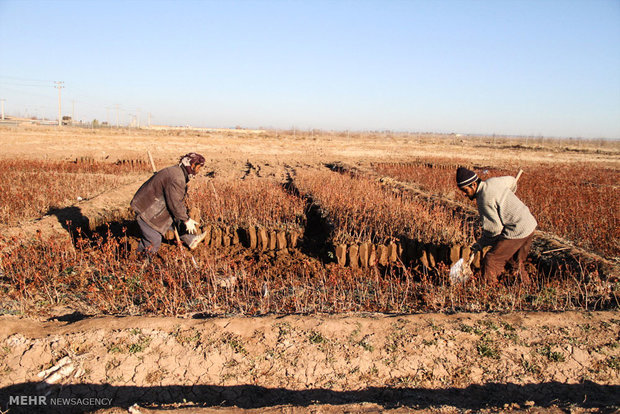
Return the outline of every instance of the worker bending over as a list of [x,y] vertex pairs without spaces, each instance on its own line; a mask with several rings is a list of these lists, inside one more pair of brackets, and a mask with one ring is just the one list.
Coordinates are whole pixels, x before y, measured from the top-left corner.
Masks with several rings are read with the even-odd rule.
[[456,180],[459,190],[471,200],[476,200],[478,210],[482,220],[483,234],[472,247],[472,254],[488,246],[493,246],[484,257],[482,264],[483,278],[490,284],[498,284],[497,276],[504,271],[506,263],[511,259],[516,263],[516,276],[520,276],[521,283],[529,284],[530,280],[524,266],[530,248],[537,223],[529,209],[515,194],[517,187],[517,181],[514,177],[508,176],[490,178],[484,181],[479,178],[476,173],[460,166],[456,173]]
[[179,164],[165,168],[157,172],[138,189],[131,202],[131,207],[135,213],[141,233],[141,239],[138,247],[138,251],[150,257],[158,251],[162,241],[162,237],[171,227],[174,223],[179,228],[180,238],[192,251],[204,238],[205,232],[196,236],[198,223],[190,218],[184,202],[187,191],[187,182],[197,174],[206,161],[202,155],[192,152],[181,157]]

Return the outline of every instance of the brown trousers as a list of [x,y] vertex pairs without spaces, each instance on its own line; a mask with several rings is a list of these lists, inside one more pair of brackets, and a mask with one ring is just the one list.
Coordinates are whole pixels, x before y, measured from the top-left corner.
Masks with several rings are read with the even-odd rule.
[[529,284],[529,277],[525,271],[524,264],[531,246],[533,240],[534,232],[527,237],[519,239],[500,239],[487,253],[484,258],[483,265],[483,276],[487,283],[493,284],[497,283],[497,276],[503,272],[506,264],[510,259],[514,260],[521,278],[521,282],[525,284]]

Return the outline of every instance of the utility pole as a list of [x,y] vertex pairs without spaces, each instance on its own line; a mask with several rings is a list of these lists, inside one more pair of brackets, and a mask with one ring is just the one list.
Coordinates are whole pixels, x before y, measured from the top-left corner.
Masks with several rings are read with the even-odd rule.
[[137,127],[139,130],[140,126],[140,120],[141,110],[139,107],[137,110]]
[[116,110],[117,114],[116,119],[116,127],[119,128],[119,104],[114,105],[116,106]]
[[58,126],[62,126],[61,107],[61,91],[64,87],[64,82],[62,81],[55,81],[55,86],[58,90]]
[[109,128],[110,125],[110,120],[109,113],[110,107],[106,107],[106,121],[108,125]]
[[4,102],[7,100],[5,99],[0,99],[1,109],[1,120],[3,120],[5,119],[4,110]]

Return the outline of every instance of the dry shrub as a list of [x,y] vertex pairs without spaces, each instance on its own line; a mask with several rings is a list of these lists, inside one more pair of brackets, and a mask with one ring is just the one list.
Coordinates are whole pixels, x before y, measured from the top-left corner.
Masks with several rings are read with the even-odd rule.
[[286,192],[280,185],[269,179],[252,178],[244,180],[224,179],[210,179],[203,178],[193,183],[188,193],[188,205],[198,208],[202,222],[208,224],[220,223],[230,226],[246,227],[260,225],[271,229],[292,228],[297,229],[303,227],[305,221],[304,208],[304,202]]
[[[193,267],[188,257],[172,246],[165,248],[165,258],[146,263],[136,259],[122,238],[97,237],[93,240],[78,239],[74,250],[59,242],[49,241],[27,245],[16,245],[11,253],[0,253],[0,302],[3,313],[27,309],[37,312],[58,304],[80,307],[87,313],[180,315],[188,313],[201,313],[209,315],[243,314],[247,315],[305,313],[377,312],[480,311],[600,309],[618,306],[619,284],[611,285],[587,274],[576,277],[562,273],[551,275],[534,275],[534,284],[526,288],[509,280],[497,287],[490,288],[475,280],[464,286],[454,287],[447,284],[447,269],[442,269],[433,277],[413,273],[401,267],[358,269],[344,268],[334,265],[325,266],[318,261],[297,253],[272,257],[264,255],[247,257],[231,249],[225,255],[206,248],[195,253],[198,268]],[[234,283],[226,284],[221,282],[234,278]]]
[[319,205],[334,227],[333,241],[337,243],[358,242],[384,242],[392,238],[403,236],[422,242],[435,244],[456,242],[467,243],[473,242],[473,226],[462,220],[450,210],[438,204],[424,202],[406,193],[387,190],[379,183],[368,178],[336,173],[329,171],[304,171],[298,171],[295,182],[301,192],[309,196]]

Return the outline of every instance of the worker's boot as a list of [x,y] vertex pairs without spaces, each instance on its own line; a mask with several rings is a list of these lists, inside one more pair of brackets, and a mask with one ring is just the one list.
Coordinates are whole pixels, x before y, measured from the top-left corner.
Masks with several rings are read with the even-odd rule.
[[535,270],[534,266],[530,264],[526,265],[526,263],[520,262],[518,268],[518,279],[522,285],[527,286],[531,284],[531,277],[530,279],[528,268],[531,270],[533,269]]
[[194,250],[198,245],[207,236],[207,232],[203,232],[202,234],[196,235],[187,236],[185,237],[187,245],[190,250]]

